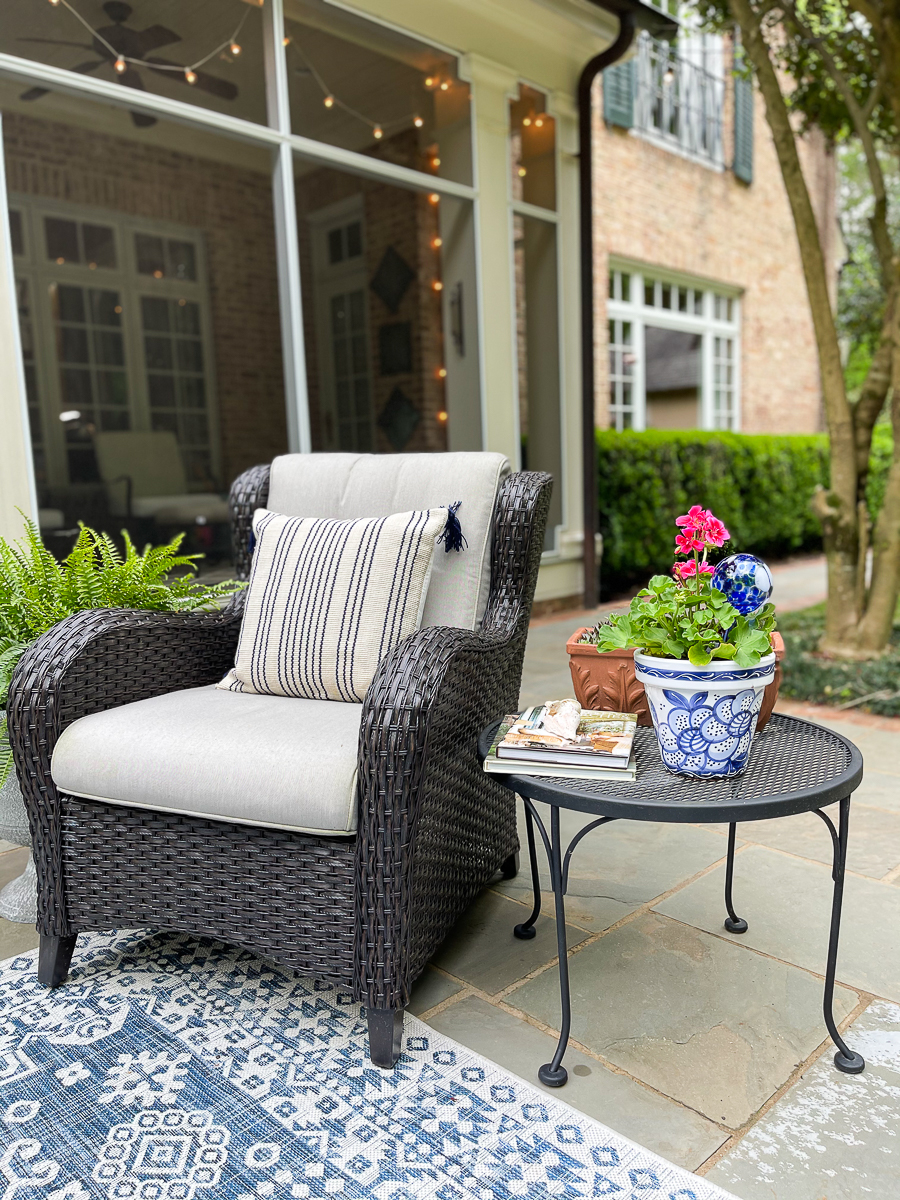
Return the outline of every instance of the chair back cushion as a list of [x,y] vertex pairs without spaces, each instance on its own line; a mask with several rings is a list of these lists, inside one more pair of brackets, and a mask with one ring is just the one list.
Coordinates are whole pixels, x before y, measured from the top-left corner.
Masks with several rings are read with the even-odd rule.
[[371,455],[359,454],[293,454],[276,458],[272,464],[268,505],[271,511],[292,515],[336,518],[382,517],[397,512],[447,506],[461,499],[458,515],[467,546],[459,552],[437,546],[421,625],[443,625],[473,630],[479,628],[488,601],[493,518],[499,485],[511,468],[503,454],[484,452],[452,452],[428,454]]
[[235,665],[218,686],[231,691],[361,703],[382,658],[420,626],[436,540],[447,524],[447,507],[381,517],[349,520],[291,517],[258,509],[253,522],[256,543]]
[[94,433],[94,445],[99,471],[110,495],[110,504],[114,511],[125,512],[125,485],[114,482],[125,475],[131,479],[133,497],[152,496],[179,496],[188,492],[186,476],[176,437],[172,432],[115,431]]

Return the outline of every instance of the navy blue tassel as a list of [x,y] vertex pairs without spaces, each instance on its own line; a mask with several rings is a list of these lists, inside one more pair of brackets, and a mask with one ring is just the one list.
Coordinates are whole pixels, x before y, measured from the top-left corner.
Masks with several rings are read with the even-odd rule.
[[467,541],[463,535],[457,513],[463,501],[459,500],[449,506],[447,521],[443,533],[438,537],[437,542],[444,543],[445,553],[454,550],[458,552],[467,547]]
[[256,541],[255,534],[251,526],[250,535],[248,545],[248,555],[252,558],[255,549]]

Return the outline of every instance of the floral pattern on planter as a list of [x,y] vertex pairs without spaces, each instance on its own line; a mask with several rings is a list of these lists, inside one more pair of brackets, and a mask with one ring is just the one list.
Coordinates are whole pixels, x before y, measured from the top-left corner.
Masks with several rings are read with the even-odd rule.
[[745,769],[759,707],[759,692],[753,689],[717,698],[706,692],[684,694],[666,689],[661,692],[669,706],[665,715],[658,712],[659,704],[654,705],[661,756],[666,766],[682,774],[723,775],[735,774]]

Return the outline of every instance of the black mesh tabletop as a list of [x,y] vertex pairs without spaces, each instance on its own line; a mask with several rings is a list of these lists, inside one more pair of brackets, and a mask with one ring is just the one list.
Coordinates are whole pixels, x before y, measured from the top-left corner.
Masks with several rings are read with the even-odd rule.
[[[754,738],[747,767],[741,775],[725,778],[693,779],[672,774],[662,766],[654,729],[638,726],[635,738],[636,781],[555,779],[513,774],[496,777],[519,795],[584,812],[629,819],[669,822],[732,822],[764,819],[817,809],[850,796],[862,780],[863,766],[860,752],[849,740],[821,726],[793,717],[774,714],[765,729]],[[482,757],[486,756],[500,722],[496,722],[483,732],[478,745]]]

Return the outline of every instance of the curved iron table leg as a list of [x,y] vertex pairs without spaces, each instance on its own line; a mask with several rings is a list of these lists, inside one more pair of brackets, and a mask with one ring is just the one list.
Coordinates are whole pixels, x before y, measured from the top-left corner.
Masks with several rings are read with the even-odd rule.
[[833,1011],[833,1001],[840,928],[845,867],[848,839],[850,797],[840,801],[839,832],[835,831],[830,818],[820,810],[815,810],[831,831],[834,848],[833,880],[834,884],[832,913],[824,993],[823,1008],[825,1023],[829,1033],[838,1050],[834,1057],[835,1066],[844,1073],[855,1074],[863,1072],[865,1068],[865,1061],[862,1055],[848,1048],[837,1029]]
[[732,896],[734,865],[736,829],[736,823],[730,823],[729,828],[725,886],[725,902],[728,915],[724,922],[725,929],[734,934],[744,934],[748,929],[748,922],[742,918],[738,917],[734,909]]
[[557,934],[561,1012],[561,1029],[558,1044],[551,1063],[540,1066],[537,1077],[545,1086],[560,1087],[566,1083],[569,1074],[561,1064],[568,1042],[571,1016],[564,896],[562,873],[559,808],[555,804],[551,810],[551,849],[550,864],[555,903]]
[[541,910],[541,891],[535,841],[534,827],[530,801],[525,801],[525,811],[529,858],[530,862],[533,888],[533,908],[531,914],[525,922],[515,925],[513,933],[517,938],[525,940],[533,939],[536,935],[535,924]]

